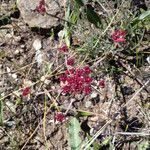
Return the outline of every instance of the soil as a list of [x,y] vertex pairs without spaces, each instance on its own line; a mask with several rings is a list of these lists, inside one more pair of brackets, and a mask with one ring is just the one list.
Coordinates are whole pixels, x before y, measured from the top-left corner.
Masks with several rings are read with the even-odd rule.
[[[15,1],[11,0],[2,0],[0,3],[1,7],[0,14],[0,86],[1,100],[3,103],[3,124],[0,128],[0,150],[42,150],[46,149],[55,150],[66,150],[70,149],[68,142],[68,131],[67,124],[72,116],[76,116],[81,111],[91,112],[92,116],[89,117],[85,116],[79,118],[82,130],[81,137],[84,140],[87,133],[92,136],[100,129],[111,120],[108,126],[104,129],[102,133],[96,140],[96,142],[100,143],[110,135],[116,138],[113,138],[116,149],[136,149],[134,143],[150,138],[146,136],[130,135],[122,135],[121,132],[136,132],[149,133],[150,125],[149,115],[150,103],[150,83],[148,83],[150,76],[150,68],[148,62],[138,68],[124,60],[120,60],[120,66],[127,70],[121,74],[106,74],[103,72],[96,73],[93,83],[93,89],[97,89],[90,95],[79,94],[71,95],[73,94],[67,95],[59,94],[60,88],[59,76],[63,71],[64,57],[57,52],[62,42],[57,35],[62,29],[62,27],[55,27],[56,37],[51,40],[49,35],[50,29],[34,29],[25,24],[17,9],[14,12]],[[36,39],[40,39],[42,46],[41,50],[42,56],[42,63],[36,61],[36,51],[33,44]],[[80,31],[75,31],[72,37],[74,47],[70,53],[70,57],[74,53],[76,42],[82,45],[84,34],[79,35]],[[54,107],[59,107],[60,111],[65,114],[65,121],[61,122],[54,121],[55,116],[58,110]],[[26,96],[22,96],[22,90],[29,85],[31,88],[31,92]],[[98,87],[98,82],[101,77],[107,82],[104,88]],[[102,67],[104,62],[99,62],[91,67],[93,70]],[[87,26],[92,30],[91,34],[97,30],[87,23]],[[107,149],[108,147],[103,146],[103,149]],[[147,43],[145,47],[150,47]],[[78,36],[79,40],[75,40]],[[82,61],[82,57],[78,59]],[[144,86],[145,82],[148,85]],[[58,106],[53,106],[54,103]]]

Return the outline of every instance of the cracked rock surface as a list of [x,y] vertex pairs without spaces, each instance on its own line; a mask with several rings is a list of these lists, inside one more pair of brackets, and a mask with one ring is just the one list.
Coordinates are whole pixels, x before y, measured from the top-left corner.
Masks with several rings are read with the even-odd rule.
[[[39,4],[40,2],[40,0],[18,0],[17,5],[21,13],[21,17],[24,19],[25,23],[26,23],[31,27],[49,28],[54,27],[60,25],[64,16],[65,4],[65,2],[61,0],[45,0],[45,2],[44,6],[46,10],[46,12],[42,14],[34,11]],[[60,18],[62,18],[61,19],[57,19]]]

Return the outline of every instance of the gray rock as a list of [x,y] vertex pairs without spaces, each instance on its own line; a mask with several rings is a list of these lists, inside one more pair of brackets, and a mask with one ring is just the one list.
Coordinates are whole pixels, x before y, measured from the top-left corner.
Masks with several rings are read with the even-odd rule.
[[[65,8],[63,7],[65,6],[64,1],[60,0],[45,0],[45,2],[44,6],[47,12],[42,14],[35,11],[34,11],[39,4],[40,0],[18,0],[17,3],[17,5],[21,13],[21,15],[25,22],[26,23],[31,27],[49,28],[57,26],[61,23],[65,13],[64,12]],[[62,19],[57,19],[60,18]]]

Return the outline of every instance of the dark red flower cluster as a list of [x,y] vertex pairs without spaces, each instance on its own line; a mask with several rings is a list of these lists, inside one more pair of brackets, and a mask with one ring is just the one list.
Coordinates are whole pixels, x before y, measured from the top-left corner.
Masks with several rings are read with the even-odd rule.
[[99,82],[100,89],[101,88],[105,88],[105,80],[103,79],[102,78]]
[[72,57],[68,59],[67,60],[67,65],[72,66],[74,65],[75,61],[76,60]]
[[65,44],[61,47],[57,49],[61,52],[68,52],[68,48],[66,44]]
[[60,81],[62,81],[64,85],[62,88],[62,92],[66,94],[67,93],[79,93],[83,92],[85,94],[90,94],[92,89],[91,88],[92,78],[88,75],[90,75],[91,71],[89,67],[90,66],[86,66],[82,68],[72,68],[66,71],[64,75],[63,73],[60,77]]
[[65,119],[64,113],[63,115],[60,111],[59,113],[55,114],[54,120],[59,122],[63,122]]
[[22,96],[24,96],[24,97],[28,95],[28,93],[29,95],[31,91],[30,87],[27,87],[23,89],[22,92]]
[[127,31],[120,29],[119,30],[115,30],[112,34],[112,38],[114,42],[124,42],[126,39],[125,40],[126,32]]
[[45,0],[40,0],[39,4],[38,5],[35,9],[34,11],[38,13],[44,14],[46,12],[45,5]]

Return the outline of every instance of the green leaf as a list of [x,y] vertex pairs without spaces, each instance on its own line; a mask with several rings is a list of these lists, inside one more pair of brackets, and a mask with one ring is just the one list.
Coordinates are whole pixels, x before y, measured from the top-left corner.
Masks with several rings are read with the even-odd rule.
[[137,19],[142,20],[149,16],[150,18],[150,10],[143,12],[139,17],[139,18]]
[[16,105],[18,105],[22,104],[22,99],[21,98],[17,98],[16,101]]
[[9,16],[5,16],[5,15],[1,17],[0,20],[0,26],[5,25],[11,23],[11,17]]
[[80,124],[78,120],[74,117],[74,118],[71,119],[69,125],[68,129],[69,127],[69,141],[71,148],[71,150],[80,150],[81,143],[81,139],[79,135],[79,133],[81,130]]
[[130,22],[131,26],[133,26],[137,25],[137,24],[141,21],[137,18],[133,19],[135,20],[132,20],[131,24]]
[[0,100],[0,126],[4,125],[3,124],[3,102],[4,101]]
[[79,17],[79,8],[78,10],[76,9],[74,10],[73,10],[70,16],[70,21],[74,24],[76,24]]
[[102,26],[101,20],[98,14],[94,11],[92,6],[91,5],[87,5],[86,9],[86,13],[88,21],[92,23],[98,28],[100,27],[101,24]]
[[80,111],[79,109],[77,116],[81,117],[82,116],[93,116],[93,113],[86,111]]
[[84,0],[75,0],[76,3],[81,6],[85,6],[84,5],[86,1]]
[[142,141],[142,142],[138,144],[138,150],[147,150],[148,147],[149,149],[149,144],[148,140],[146,140]]
[[109,144],[109,143],[112,138],[110,135],[109,137],[107,137],[103,140],[102,145],[105,145]]
[[0,59],[1,59],[6,56],[6,52],[0,49]]

